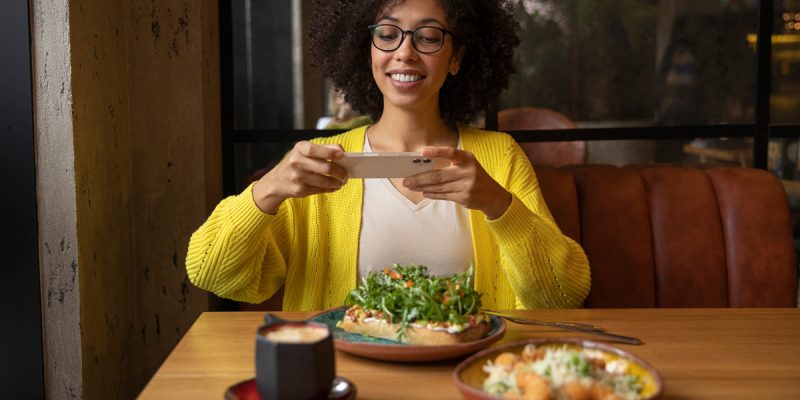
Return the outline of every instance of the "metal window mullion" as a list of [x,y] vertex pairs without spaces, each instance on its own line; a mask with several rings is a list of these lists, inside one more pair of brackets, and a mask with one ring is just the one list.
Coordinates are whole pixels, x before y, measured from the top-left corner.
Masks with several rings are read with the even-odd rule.
[[771,41],[773,30],[773,0],[760,0],[759,5],[756,49],[757,75],[756,104],[756,121],[754,133],[753,160],[753,167],[767,169],[767,157],[770,134],[769,126],[770,120],[770,99],[772,79],[771,72]]
[[[742,137],[752,137],[755,127],[752,123],[739,125],[665,126],[602,128],[588,128],[553,130],[526,130],[508,131],[515,139],[521,142],[543,142],[564,141],[635,140],[713,138],[725,137],[729,138]],[[318,137],[331,136],[344,132],[344,130],[321,130],[270,129],[266,130],[233,130],[232,135],[236,143],[289,143]]]

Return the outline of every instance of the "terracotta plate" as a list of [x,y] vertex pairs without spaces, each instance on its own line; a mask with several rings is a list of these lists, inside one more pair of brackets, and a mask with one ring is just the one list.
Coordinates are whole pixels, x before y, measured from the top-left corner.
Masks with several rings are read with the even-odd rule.
[[336,327],[336,323],[344,317],[345,306],[325,311],[315,316],[311,320],[327,324],[332,332],[336,349],[353,354],[369,358],[388,361],[411,362],[441,360],[453,358],[469,354],[479,350],[499,340],[503,337],[506,328],[505,321],[495,316],[490,316],[491,329],[483,339],[458,344],[433,346],[410,345],[388,340],[348,332]]
[[468,358],[459,364],[453,373],[453,379],[465,399],[474,400],[487,400],[500,399],[483,391],[483,383],[489,375],[482,369],[489,359],[494,359],[500,354],[504,352],[521,353],[526,344],[533,344],[540,346],[558,346],[565,345],[588,349],[596,350],[606,354],[609,359],[621,359],[627,361],[630,366],[629,372],[638,376],[643,385],[642,399],[653,399],[660,398],[663,392],[663,383],[659,374],[652,366],[642,359],[630,353],[606,344],[575,338],[541,338],[517,341],[482,351]]

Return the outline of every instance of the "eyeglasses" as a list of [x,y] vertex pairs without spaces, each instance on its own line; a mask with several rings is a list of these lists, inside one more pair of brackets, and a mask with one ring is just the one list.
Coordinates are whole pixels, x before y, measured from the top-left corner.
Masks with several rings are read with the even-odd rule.
[[372,42],[375,47],[382,51],[389,52],[397,50],[402,44],[407,33],[411,35],[412,45],[418,52],[426,54],[434,53],[440,50],[444,44],[446,34],[453,34],[449,31],[442,28],[431,26],[424,26],[418,27],[412,30],[404,30],[397,26],[389,24],[378,24],[369,26],[372,36]]

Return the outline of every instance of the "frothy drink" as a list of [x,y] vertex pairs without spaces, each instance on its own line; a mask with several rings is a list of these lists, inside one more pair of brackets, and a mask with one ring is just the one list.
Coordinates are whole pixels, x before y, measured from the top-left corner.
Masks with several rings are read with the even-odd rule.
[[264,334],[265,338],[273,342],[282,343],[311,343],[319,341],[325,338],[328,334],[328,330],[322,327],[305,325],[283,325],[276,329],[270,331]]

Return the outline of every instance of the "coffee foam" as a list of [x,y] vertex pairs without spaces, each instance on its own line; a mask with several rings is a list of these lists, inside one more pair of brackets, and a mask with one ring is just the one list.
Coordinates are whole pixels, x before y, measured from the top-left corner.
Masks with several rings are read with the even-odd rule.
[[328,330],[321,327],[309,325],[285,325],[276,329],[271,330],[264,335],[267,340],[279,343],[310,343],[319,341],[325,338],[328,334]]

